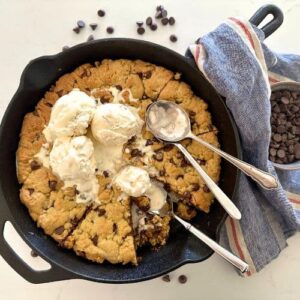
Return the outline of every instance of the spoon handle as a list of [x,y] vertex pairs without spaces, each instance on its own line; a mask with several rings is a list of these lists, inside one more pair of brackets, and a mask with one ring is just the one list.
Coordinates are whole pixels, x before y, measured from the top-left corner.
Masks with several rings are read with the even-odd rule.
[[207,142],[200,138],[192,134],[191,134],[187,137],[190,137],[204,146],[218,154],[225,159],[230,162],[239,169],[254,180],[260,184],[263,188],[268,189],[273,189],[278,187],[278,182],[276,178],[272,175],[253,166],[230,155]]
[[189,231],[202,241],[213,250],[218,254],[229,262],[236,267],[243,273],[247,271],[249,269],[249,265],[245,262],[221,246],[202,232],[201,231],[197,229],[189,223],[183,220],[179,217],[174,214],[174,218],[178,221]]
[[237,207],[234,204],[227,196],[218,186],[209,176],[196,161],[192,156],[185,148],[185,147],[178,143],[174,143],[178,148],[185,156],[193,166],[202,178],[210,190],[214,195],[219,202],[231,217],[238,220],[241,219],[241,214]]

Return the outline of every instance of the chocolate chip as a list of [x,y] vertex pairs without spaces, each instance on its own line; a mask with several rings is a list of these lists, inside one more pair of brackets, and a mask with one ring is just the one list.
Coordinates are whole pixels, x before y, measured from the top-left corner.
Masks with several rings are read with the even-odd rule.
[[210,191],[208,187],[206,187],[208,186],[204,184],[203,186],[203,190],[205,193],[209,193]]
[[154,23],[150,25],[150,29],[153,31],[157,30],[157,24]]
[[277,157],[282,158],[284,158],[286,154],[284,150],[283,149],[279,149],[277,152]]
[[170,17],[169,20],[168,20],[170,25],[174,25],[175,23],[175,18],[174,17]]
[[49,187],[51,191],[55,191],[56,190],[57,182],[57,181],[52,180],[48,182]]
[[32,188],[28,188],[28,191],[30,195],[32,195],[34,191],[34,189]]
[[114,28],[110,26],[109,27],[108,26],[106,30],[108,34],[112,34],[114,32]]
[[115,88],[119,90],[119,91],[123,91],[121,90],[123,89],[121,85],[115,85]]
[[66,45],[62,47],[62,51],[65,51],[69,49],[70,47]]
[[177,177],[176,175],[176,180],[183,179],[185,177],[182,175],[178,175]]
[[299,161],[300,157],[300,143],[297,143],[294,148],[296,160],[297,158]]
[[142,25],[143,27],[144,22],[142,21],[138,21],[136,22],[137,26],[141,27]]
[[94,31],[98,26],[98,24],[96,23],[90,23],[89,25],[92,30]]
[[192,191],[198,191],[200,189],[200,185],[198,183],[194,183],[190,186],[192,186]]
[[190,200],[192,198],[192,194],[188,191],[186,191],[183,193],[183,197],[188,200]]
[[207,162],[203,159],[196,159],[197,162],[201,165],[205,165],[206,163]]
[[74,29],[73,27],[73,31],[77,34],[79,34],[80,30],[80,28],[79,27],[75,27]]
[[105,178],[109,177],[109,172],[105,170],[103,171],[103,175]]
[[164,10],[164,6],[163,5],[159,5],[156,7],[156,11],[160,11]]
[[118,228],[117,224],[115,223],[113,223],[113,231],[115,234]]
[[98,211],[98,216],[100,217],[106,214],[106,210],[102,208],[99,208]]
[[167,152],[171,151],[174,147],[174,145],[172,144],[166,144],[163,149],[166,153]]
[[159,176],[164,176],[165,174],[165,170],[160,170],[159,172]]
[[169,21],[168,18],[162,18],[161,22],[163,26],[164,25],[167,25]]
[[167,275],[164,275],[162,278],[163,281],[166,282],[170,282],[171,280],[170,281],[170,277],[167,273]]
[[168,13],[167,10],[163,9],[162,11],[161,9],[162,16],[163,18],[167,17]]
[[97,246],[99,237],[97,236],[99,235],[96,235],[91,239],[94,245]]
[[182,284],[185,284],[187,281],[187,276],[185,275],[181,275],[178,277],[178,281]]
[[185,158],[184,158],[181,160],[180,167],[187,167],[188,165],[188,164]]
[[177,36],[173,34],[171,35],[170,36],[170,41],[172,42],[176,42],[177,40]]
[[146,71],[148,72],[143,73],[143,78],[147,79],[151,78],[152,74],[152,72],[150,71]]
[[36,170],[40,168],[41,166],[37,161],[33,160],[30,164],[31,170]]
[[137,33],[141,35],[143,35],[145,33],[145,29],[142,27],[138,27],[137,29]]
[[33,250],[31,250],[30,255],[33,257],[38,257],[38,254]]
[[282,136],[279,134],[275,134],[273,137],[273,138],[276,142],[280,142],[282,140]]
[[55,229],[55,234],[61,235],[64,231],[64,226],[59,226],[59,227]]
[[153,157],[154,159],[158,161],[162,161],[164,156],[163,152],[158,152],[154,154]]
[[143,152],[141,150],[137,149],[132,149],[131,152],[131,156],[134,157],[143,156]]
[[153,145],[153,141],[149,139],[148,138],[145,145],[147,146],[152,145]]
[[277,152],[276,149],[272,148],[270,148],[270,155],[272,156],[276,156]]
[[104,17],[105,15],[105,11],[100,9],[100,11],[99,9],[97,13],[99,17]]
[[171,192],[171,188],[169,183],[164,183],[164,188],[167,192]]
[[286,132],[286,127],[282,125],[278,126],[276,129],[277,133],[283,134],[282,133]]
[[81,20],[79,20],[78,22],[77,20],[77,25],[80,29],[85,27],[85,22]]
[[157,11],[155,15],[156,20],[157,19],[161,19],[162,17],[162,11]]
[[90,35],[89,36],[87,40],[88,41],[93,41],[94,40],[94,36],[92,34]]
[[147,17],[146,21],[146,25],[150,26],[152,23],[152,18],[151,17]]
[[177,160],[178,159],[182,159],[183,158],[183,154],[181,152],[177,152],[176,155]]
[[76,251],[77,255],[78,255],[84,258],[86,257],[86,253],[83,251],[76,250],[78,251]]
[[281,96],[281,102],[286,105],[290,103],[290,102],[289,98],[283,96],[282,98]]

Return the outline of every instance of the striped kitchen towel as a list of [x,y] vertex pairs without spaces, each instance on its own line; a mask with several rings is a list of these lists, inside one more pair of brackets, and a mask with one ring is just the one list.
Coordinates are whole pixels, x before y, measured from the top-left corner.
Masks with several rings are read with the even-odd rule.
[[[284,80],[300,81],[300,56],[294,55],[277,55],[266,47],[263,43],[264,35],[262,31],[252,25],[247,21],[235,18],[229,18],[212,32],[199,39],[196,44],[190,46],[190,52],[193,56],[199,68],[220,94],[225,97],[226,103],[234,118],[240,133],[244,160],[266,171],[276,174],[273,166],[268,159],[268,147],[271,135],[270,116],[271,111],[270,100],[270,84]],[[285,173],[277,172],[281,185],[277,190],[265,190],[258,185],[248,177],[241,175],[235,201],[242,214],[242,218],[239,222],[228,217],[221,231],[221,244],[241,258],[249,263],[251,269],[244,275],[248,276],[259,271],[271,261],[278,256],[282,249],[287,246],[286,240],[298,230],[300,226],[300,171]]]

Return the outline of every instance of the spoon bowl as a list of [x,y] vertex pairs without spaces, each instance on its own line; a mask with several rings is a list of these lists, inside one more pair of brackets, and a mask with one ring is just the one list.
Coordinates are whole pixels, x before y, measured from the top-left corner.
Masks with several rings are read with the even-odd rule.
[[173,102],[164,100],[159,100],[159,101],[152,103],[148,108],[146,112],[146,122],[147,126],[154,135],[161,140],[168,142],[178,142],[186,138],[189,134],[191,130],[190,120],[188,114],[180,106]]

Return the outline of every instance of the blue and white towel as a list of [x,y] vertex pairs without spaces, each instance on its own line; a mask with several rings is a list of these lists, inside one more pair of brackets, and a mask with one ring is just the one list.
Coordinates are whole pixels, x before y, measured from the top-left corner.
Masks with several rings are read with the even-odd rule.
[[[270,117],[271,112],[270,97],[270,84],[280,81],[300,81],[300,56],[294,55],[278,55],[268,49],[263,43],[264,35],[262,31],[253,26],[247,21],[235,18],[229,18],[215,30],[199,39],[197,43],[190,46],[190,50],[199,68],[220,94],[226,98],[226,103],[234,118],[240,133],[244,160],[261,169],[275,174],[274,167],[268,159],[268,148],[271,134]],[[287,246],[286,239],[295,233],[300,228],[300,170],[288,173],[278,173],[282,186],[275,190],[266,190],[262,188],[248,177],[242,174],[240,180],[237,195],[235,201],[242,214],[242,219],[238,222],[228,217],[221,231],[221,244],[249,263],[250,269],[244,276],[248,276],[259,271],[277,256]]]

